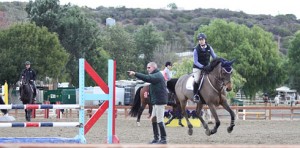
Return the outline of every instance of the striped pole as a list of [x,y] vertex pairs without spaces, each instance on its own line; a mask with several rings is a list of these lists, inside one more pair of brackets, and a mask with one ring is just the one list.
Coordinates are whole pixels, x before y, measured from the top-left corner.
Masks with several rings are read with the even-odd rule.
[[80,109],[80,105],[78,104],[65,104],[61,105],[49,104],[25,104],[27,105],[19,104],[12,104],[8,105],[0,105],[0,109]]
[[79,122],[15,122],[11,123],[0,123],[0,127],[79,127],[81,126]]

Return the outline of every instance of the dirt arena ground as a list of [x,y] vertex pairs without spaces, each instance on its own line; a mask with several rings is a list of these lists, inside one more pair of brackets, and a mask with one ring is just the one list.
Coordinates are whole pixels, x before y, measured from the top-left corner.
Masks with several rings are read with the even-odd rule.
[[[167,127],[167,136],[169,144],[252,144],[272,144],[270,145],[278,144],[282,145],[289,144],[300,144],[299,135],[300,137],[300,120],[247,120],[245,121],[237,119],[235,128],[231,134],[227,133],[227,127],[229,124],[229,119],[222,118],[220,127],[216,135],[206,136],[204,129],[201,127],[196,127],[192,136],[187,135],[187,127]],[[152,129],[150,121],[144,115],[142,118],[140,127],[137,127],[135,122],[136,118],[129,117],[125,119],[124,115],[118,115],[116,122],[116,133],[120,140],[120,143],[132,143],[145,144],[152,140]],[[52,128],[1,128],[0,137],[62,137],[71,138],[77,135],[79,129],[68,127],[61,128],[56,127]],[[107,124],[106,114],[101,118],[100,118],[92,129],[87,133],[86,138],[88,144],[100,144],[105,143],[107,132],[106,128]],[[33,119],[34,122],[59,122],[78,121],[78,119]],[[24,117],[17,117],[15,122],[23,122],[25,121]]]

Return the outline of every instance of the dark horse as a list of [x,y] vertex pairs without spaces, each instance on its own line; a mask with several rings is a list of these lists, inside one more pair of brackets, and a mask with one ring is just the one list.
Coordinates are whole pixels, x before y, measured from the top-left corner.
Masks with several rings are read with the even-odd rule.
[[173,119],[178,118],[178,125],[182,126],[182,127],[184,126],[181,121],[181,120],[183,117],[181,111],[180,103],[175,92],[175,86],[178,80],[178,78],[172,78],[171,80],[167,81],[167,87],[169,91],[168,96],[168,104],[166,105],[171,106],[172,106],[172,113],[173,113],[166,123],[164,124],[166,125],[170,124]]
[[[4,115],[8,113],[8,110],[6,109],[1,109],[1,111]],[[0,95],[0,105],[5,105],[5,103]]]
[[[33,104],[33,89],[29,82],[24,79],[21,80],[20,91],[21,92],[20,95],[21,95],[20,98],[24,105],[25,104]],[[27,121],[30,121],[31,119],[31,111],[33,110],[29,109],[25,109],[25,116]]]
[[[197,103],[196,112],[197,116],[200,120],[203,126],[207,130],[205,132],[208,136],[216,133],[218,128],[220,125],[220,121],[217,114],[216,109],[217,106],[222,105],[224,109],[228,111],[231,117],[231,121],[230,125],[227,129],[228,133],[231,133],[235,124],[234,125],[235,115],[233,111],[232,111],[227,102],[226,95],[226,90],[229,91],[231,90],[231,76],[233,69],[232,67],[233,61],[228,61],[224,59],[220,58],[216,58],[210,63],[211,70],[203,75],[203,79],[201,87],[198,92],[201,98],[201,102]],[[188,116],[185,111],[186,104],[188,99],[192,100],[193,96],[193,91],[186,88],[186,83],[187,85],[188,79],[193,75],[189,74],[180,77],[176,84],[175,88],[176,94],[181,105],[182,113],[186,119],[189,130],[188,129],[188,134],[191,135],[193,134],[193,127],[188,118]],[[204,104],[207,104],[215,120],[215,124],[214,129],[210,130],[206,122],[205,122],[200,114]]]
[[[152,108],[152,106],[150,100],[149,89],[149,85],[145,85],[147,86],[142,86],[137,89],[133,103],[131,109],[129,113],[132,117],[137,117],[137,125],[140,126],[140,119],[143,112],[147,104],[149,108],[149,117],[151,116]],[[171,80],[167,82],[167,87],[169,91],[169,98],[168,105],[172,106],[174,112],[177,111],[181,112],[181,110],[179,102],[175,94],[175,85],[178,79],[171,79]],[[175,118],[170,118],[168,122],[165,124],[168,124]],[[180,119],[179,121],[179,125],[183,126]],[[174,115],[173,117],[175,117]],[[181,117],[179,118],[181,119]]]

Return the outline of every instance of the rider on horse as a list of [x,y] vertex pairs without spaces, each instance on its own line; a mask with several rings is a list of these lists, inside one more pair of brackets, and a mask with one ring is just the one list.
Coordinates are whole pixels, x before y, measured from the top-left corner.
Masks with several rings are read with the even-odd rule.
[[[21,74],[21,82],[23,78],[24,79],[28,82],[29,82],[33,89],[33,98],[37,97],[36,96],[36,85],[35,87],[36,74],[34,70],[30,67],[30,63],[31,62],[27,61],[25,63],[26,68],[24,69],[23,70]],[[21,91],[20,92],[21,94]]]
[[197,37],[198,43],[196,47],[194,47],[194,51],[193,55],[194,61],[193,68],[194,82],[193,86],[194,98],[195,103],[200,101],[200,98],[197,92],[198,92],[200,79],[200,75],[202,70],[206,71],[208,65],[210,61],[210,56],[215,59],[217,56],[214,51],[212,47],[208,44],[207,45],[206,38],[207,38],[205,34],[204,33],[200,33]]

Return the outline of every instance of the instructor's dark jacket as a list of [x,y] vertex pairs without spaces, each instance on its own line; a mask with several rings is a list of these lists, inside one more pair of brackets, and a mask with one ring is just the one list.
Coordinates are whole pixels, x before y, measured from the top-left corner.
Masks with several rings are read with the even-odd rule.
[[166,86],[165,82],[164,77],[161,72],[157,69],[151,73],[147,75],[140,73],[135,72],[135,77],[144,81],[147,82],[151,83],[149,88],[151,89],[149,91],[151,99],[151,104],[156,105],[163,105],[167,104],[168,99],[168,95]]

